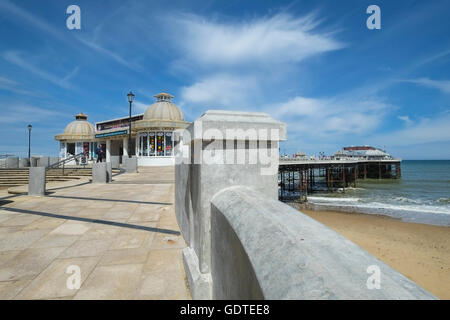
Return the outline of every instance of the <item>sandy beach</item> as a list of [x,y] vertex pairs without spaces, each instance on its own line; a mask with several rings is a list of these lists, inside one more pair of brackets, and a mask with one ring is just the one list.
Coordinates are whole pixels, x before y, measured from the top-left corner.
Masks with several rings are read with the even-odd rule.
[[327,211],[316,211],[301,209],[301,211],[339,233],[357,244],[378,258],[441,299],[450,299],[450,228],[413,223],[408,223],[385,216]]

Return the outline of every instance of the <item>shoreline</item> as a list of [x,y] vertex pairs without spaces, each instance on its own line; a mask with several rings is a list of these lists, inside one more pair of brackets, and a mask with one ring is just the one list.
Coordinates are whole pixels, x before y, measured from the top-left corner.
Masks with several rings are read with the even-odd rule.
[[330,203],[327,204],[321,203],[308,202],[301,204],[294,202],[287,202],[288,204],[297,206],[303,210],[320,211],[326,211],[346,213],[351,213],[385,217],[387,217],[404,222],[446,227],[450,227],[450,214],[439,212],[418,211],[404,208],[394,210],[390,208],[361,207],[352,205],[342,205]]
[[314,210],[313,208],[295,203],[288,204],[319,222],[325,225],[358,245],[379,259],[415,282],[440,299],[450,299],[450,227],[408,222],[395,218],[376,213],[372,214],[331,210]]

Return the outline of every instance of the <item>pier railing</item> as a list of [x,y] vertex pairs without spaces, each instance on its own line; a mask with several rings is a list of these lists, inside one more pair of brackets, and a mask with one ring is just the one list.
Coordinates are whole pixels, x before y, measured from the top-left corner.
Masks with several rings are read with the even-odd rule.
[[[176,175],[176,216],[183,236],[188,246],[183,251],[183,257],[192,297],[196,299],[434,299],[432,295],[355,244],[313,219],[277,200],[277,169],[273,172],[261,171],[269,165],[278,167],[278,141],[285,139],[285,125],[263,114],[219,111],[209,111],[192,123],[188,129],[175,135]],[[257,145],[259,151],[277,155],[271,164],[261,161],[236,164],[223,164],[219,160],[237,148],[238,143],[225,143],[225,130],[238,127],[244,131],[250,128],[279,128],[279,137],[268,141],[262,141],[261,137],[246,138],[243,144],[246,156],[251,153],[250,145]],[[213,152],[214,160],[207,163],[196,161]],[[204,130],[214,129],[214,137],[204,135]]]

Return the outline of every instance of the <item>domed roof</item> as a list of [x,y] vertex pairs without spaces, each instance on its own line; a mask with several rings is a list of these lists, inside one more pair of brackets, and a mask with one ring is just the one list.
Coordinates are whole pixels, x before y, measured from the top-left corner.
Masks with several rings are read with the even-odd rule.
[[94,138],[95,132],[93,125],[87,121],[87,116],[82,113],[75,115],[76,120],[69,123],[66,127],[63,134],[56,135],[55,138],[57,140],[72,140],[77,141],[86,140],[90,140]]
[[82,113],[75,115],[76,120],[69,123],[66,127],[64,131],[64,134],[71,135],[93,135],[95,131],[93,126],[92,125],[92,124],[87,121],[87,116]]
[[183,115],[181,111],[175,104],[170,101],[173,97],[173,96],[167,93],[163,92],[154,96],[158,100],[154,104],[150,105],[146,110],[143,117],[144,120],[159,120],[180,121],[184,121]]

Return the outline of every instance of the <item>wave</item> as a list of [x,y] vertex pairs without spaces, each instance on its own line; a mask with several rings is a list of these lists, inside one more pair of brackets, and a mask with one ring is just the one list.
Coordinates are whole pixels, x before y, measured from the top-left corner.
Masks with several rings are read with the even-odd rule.
[[439,198],[437,201],[440,203],[450,203],[450,198]]
[[450,226],[450,207],[446,206],[418,205],[410,205],[392,204],[377,202],[373,201],[373,202],[364,203],[360,202],[358,198],[342,198],[310,197],[309,201],[318,209],[334,210],[350,212],[359,212],[369,214],[380,214],[396,218],[399,218],[405,221],[445,226]]
[[358,198],[354,198],[348,197],[344,198],[330,197],[310,196],[308,198],[309,201],[326,202],[358,202],[362,199]]

